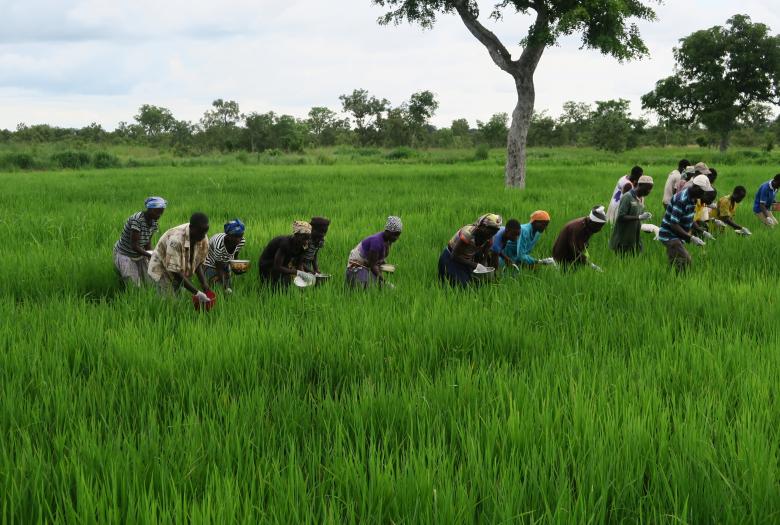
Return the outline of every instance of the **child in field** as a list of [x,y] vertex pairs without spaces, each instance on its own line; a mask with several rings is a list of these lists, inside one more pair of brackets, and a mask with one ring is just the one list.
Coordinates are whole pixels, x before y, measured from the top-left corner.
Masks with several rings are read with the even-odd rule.
[[515,219],[510,219],[505,226],[500,228],[493,238],[491,249],[497,258],[501,267],[508,266],[519,269],[516,263],[506,252],[505,248],[510,242],[515,244],[520,234],[520,223]]
[[312,227],[312,231],[311,238],[302,258],[302,264],[301,269],[305,272],[311,273],[316,275],[320,273],[318,261],[318,254],[325,244],[325,238],[329,228],[330,220],[323,217],[312,217],[310,223]]

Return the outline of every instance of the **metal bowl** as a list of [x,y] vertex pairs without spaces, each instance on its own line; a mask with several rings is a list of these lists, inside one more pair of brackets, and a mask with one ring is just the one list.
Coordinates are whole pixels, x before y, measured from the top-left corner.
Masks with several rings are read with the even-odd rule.
[[250,260],[231,260],[229,263],[232,272],[236,274],[244,274],[249,270],[250,266]]
[[475,272],[477,271],[472,272],[475,278],[481,281],[486,281],[494,279],[496,274],[495,269],[496,268],[488,267],[485,269],[488,271],[480,272]]
[[316,284],[319,285],[323,283],[331,278],[331,274],[323,274],[319,273],[321,274],[315,274],[316,280]]

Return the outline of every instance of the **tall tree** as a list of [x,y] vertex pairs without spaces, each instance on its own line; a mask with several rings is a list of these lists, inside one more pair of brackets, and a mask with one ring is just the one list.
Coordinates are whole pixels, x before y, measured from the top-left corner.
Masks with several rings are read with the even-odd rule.
[[386,99],[377,99],[376,97],[369,95],[368,91],[361,89],[355,89],[351,95],[341,95],[340,98],[344,112],[352,115],[358,136],[361,145],[366,145],[378,140],[378,133],[384,113],[390,109],[390,102]]
[[655,20],[655,12],[640,0],[502,0],[495,3],[490,17],[499,21],[506,10],[517,13],[534,15],[534,20],[521,42],[523,49],[519,57],[515,60],[500,39],[479,20],[480,11],[477,0],[371,0],[373,3],[390,9],[379,21],[383,24],[407,22],[420,24],[423,28],[432,28],[439,14],[456,13],[470,32],[487,50],[494,63],[514,79],[518,101],[513,113],[507,140],[507,159],[505,171],[505,182],[508,187],[524,188],[526,180],[526,140],[535,100],[534,73],[545,48],[557,42],[559,38],[576,32],[582,34],[582,47],[596,49],[621,61],[639,57],[648,52],[635,24],[629,19]]
[[147,136],[152,139],[156,138],[162,133],[169,131],[176,120],[169,109],[148,104],[144,104],[138,109],[138,114],[133,117],[139,125],[142,126]]
[[675,65],[674,75],[658,81],[654,90],[642,97],[643,108],[655,111],[663,121],[682,124],[702,124],[718,136],[721,151],[727,149],[731,132],[737,127],[739,121],[748,118],[758,103],[780,104],[780,36],[770,34],[770,28],[760,23],[753,23],[747,15],[735,15],[727,21],[727,27],[717,26],[695,32],[680,40],[680,46],[674,49]]

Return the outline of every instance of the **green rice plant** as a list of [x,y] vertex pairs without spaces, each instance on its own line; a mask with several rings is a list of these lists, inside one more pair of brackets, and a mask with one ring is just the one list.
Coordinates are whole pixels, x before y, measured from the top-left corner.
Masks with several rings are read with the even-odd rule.
[[[435,278],[438,255],[457,229],[489,211],[525,221],[534,209],[548,209],[554,221],[536,249],[540,256],[548,255],[560,227],[608,199],[617,179],[639,161],[657,182],[646,204],[658,222],[662,183],[679,156],[696,157],[701,151],[649,151],[599,157],[599,152],[562,150],[530,158],[527,191],[505,191],[501,166],[471,162],[471,150],[457,163],[356,164],[336,153],[334,165],[260,165],[231,163],[2,174],[0,238],[5,239],[0,278],[0,522],[217,522],[342,523],[605,522],[772,523],[780,511],[780,414],[774,405],[780,394],[780,307],[777,300],[778,231],[761,228],[745,201],[736,218],[755,233],[747,240],[727,232],[693,253],[692,271],[679,277],[668,269],[664,248],[647,236],[643,255],[620,259],[607,249],[608,228],[593,238],[589,253],[606,273],[530,270],[466,292],[441,287]],[[170,201],[160,225],[163,230],[185,222],[194,210],[208,212],[213,233],[236,215],[247,224],[245,256],[253,261],[253,270],[235,278],[233,296],[222,296],[208,316],[195,313],[187,296],[164,300],[153,289],[121,290],[110,255],[126,218],[154,193]],[[257,283],[256,259],[267,241],[314,214],[333,219],[320,264],[333,278],[322,287],[274,293]],[[348,253],[363,237],[381,230],[389,214],[401,215],[406,229],[391,252],[395,290],[347,291],[343,278]],[[742,183],[751,193],[777,170],[748,162],[718,167],[721,194]]]

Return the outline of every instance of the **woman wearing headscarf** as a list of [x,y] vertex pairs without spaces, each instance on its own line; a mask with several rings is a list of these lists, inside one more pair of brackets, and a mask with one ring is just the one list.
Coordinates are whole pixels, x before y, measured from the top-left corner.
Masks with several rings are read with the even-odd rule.
[[486,265],[495,267],[498,261],[491,249],[493,238],[500,229],[502,224],[502,219],[498,214],[489,213],[480,217],[477,221],[458,230],[443,251],[439,259],[438,268],[439,279],[453,286],[466,286],[471,282],[475,270],[484,270]]
[[507,242],[503,252],[514,264],[526,267],[533,267],[539,265],[552,265],[555,263],[552,257],[540,259],[535,258],[531,254],[534,248],[549,225],[551,220],[549,213],[544,210],[537,210],[531,214],[529,222],[520,226],[520,233],[516,241]]
[[354,288],[359,287],[366,288],[375,284],[380,285],[384,283],[381,267],[385,263],[390,251],[391,246],[396,242],[402,233],[403,227],[401,219],[396,216],[389,216],[387,220],[384,230],[365,238],[350,252],[346,272],[346,282],[348,286]]
[[152,245],[151,240],[154,234],[158,229],[158,222],[168,204],[162,197],[154,196],[145,199],[145,210],[137,212],[129,217],[126,222],[119,240],[115,244],[113,254],[115,268],[124,283],[131,283],[136,286],[140,286],[145,283],[147,279],[148,263],[151,256]]
[[317,279],[313,274],[299,270],[303,255],[311,237],[312,228],[310,223],[303,221],[294,221],[293,226],[293,234],[288,236],[278,236],[271,240],[260,255],[259,264],[260,280],[273,285],[287,287],[297,275],[309,283]]
[[246,242],[244,238],[245,224],[237,218],[227,222],[224,226],[224,233],[217,234],[209,238],[209,245],[208,254],[205,261],[205,274],[210,283],[219,282],[227,294],[232,294],[230,261],[236,259]]
[[588,264],[593,270],[600,272],[603,270],[589,259],[588,246],[590,238],[602,229],[607,221],[606,213],[603,206],[595,206],[588,216],[575,219],[566,224],[557,237],[553,249],[553,259],[562,266],[564,270],[575,268]]

